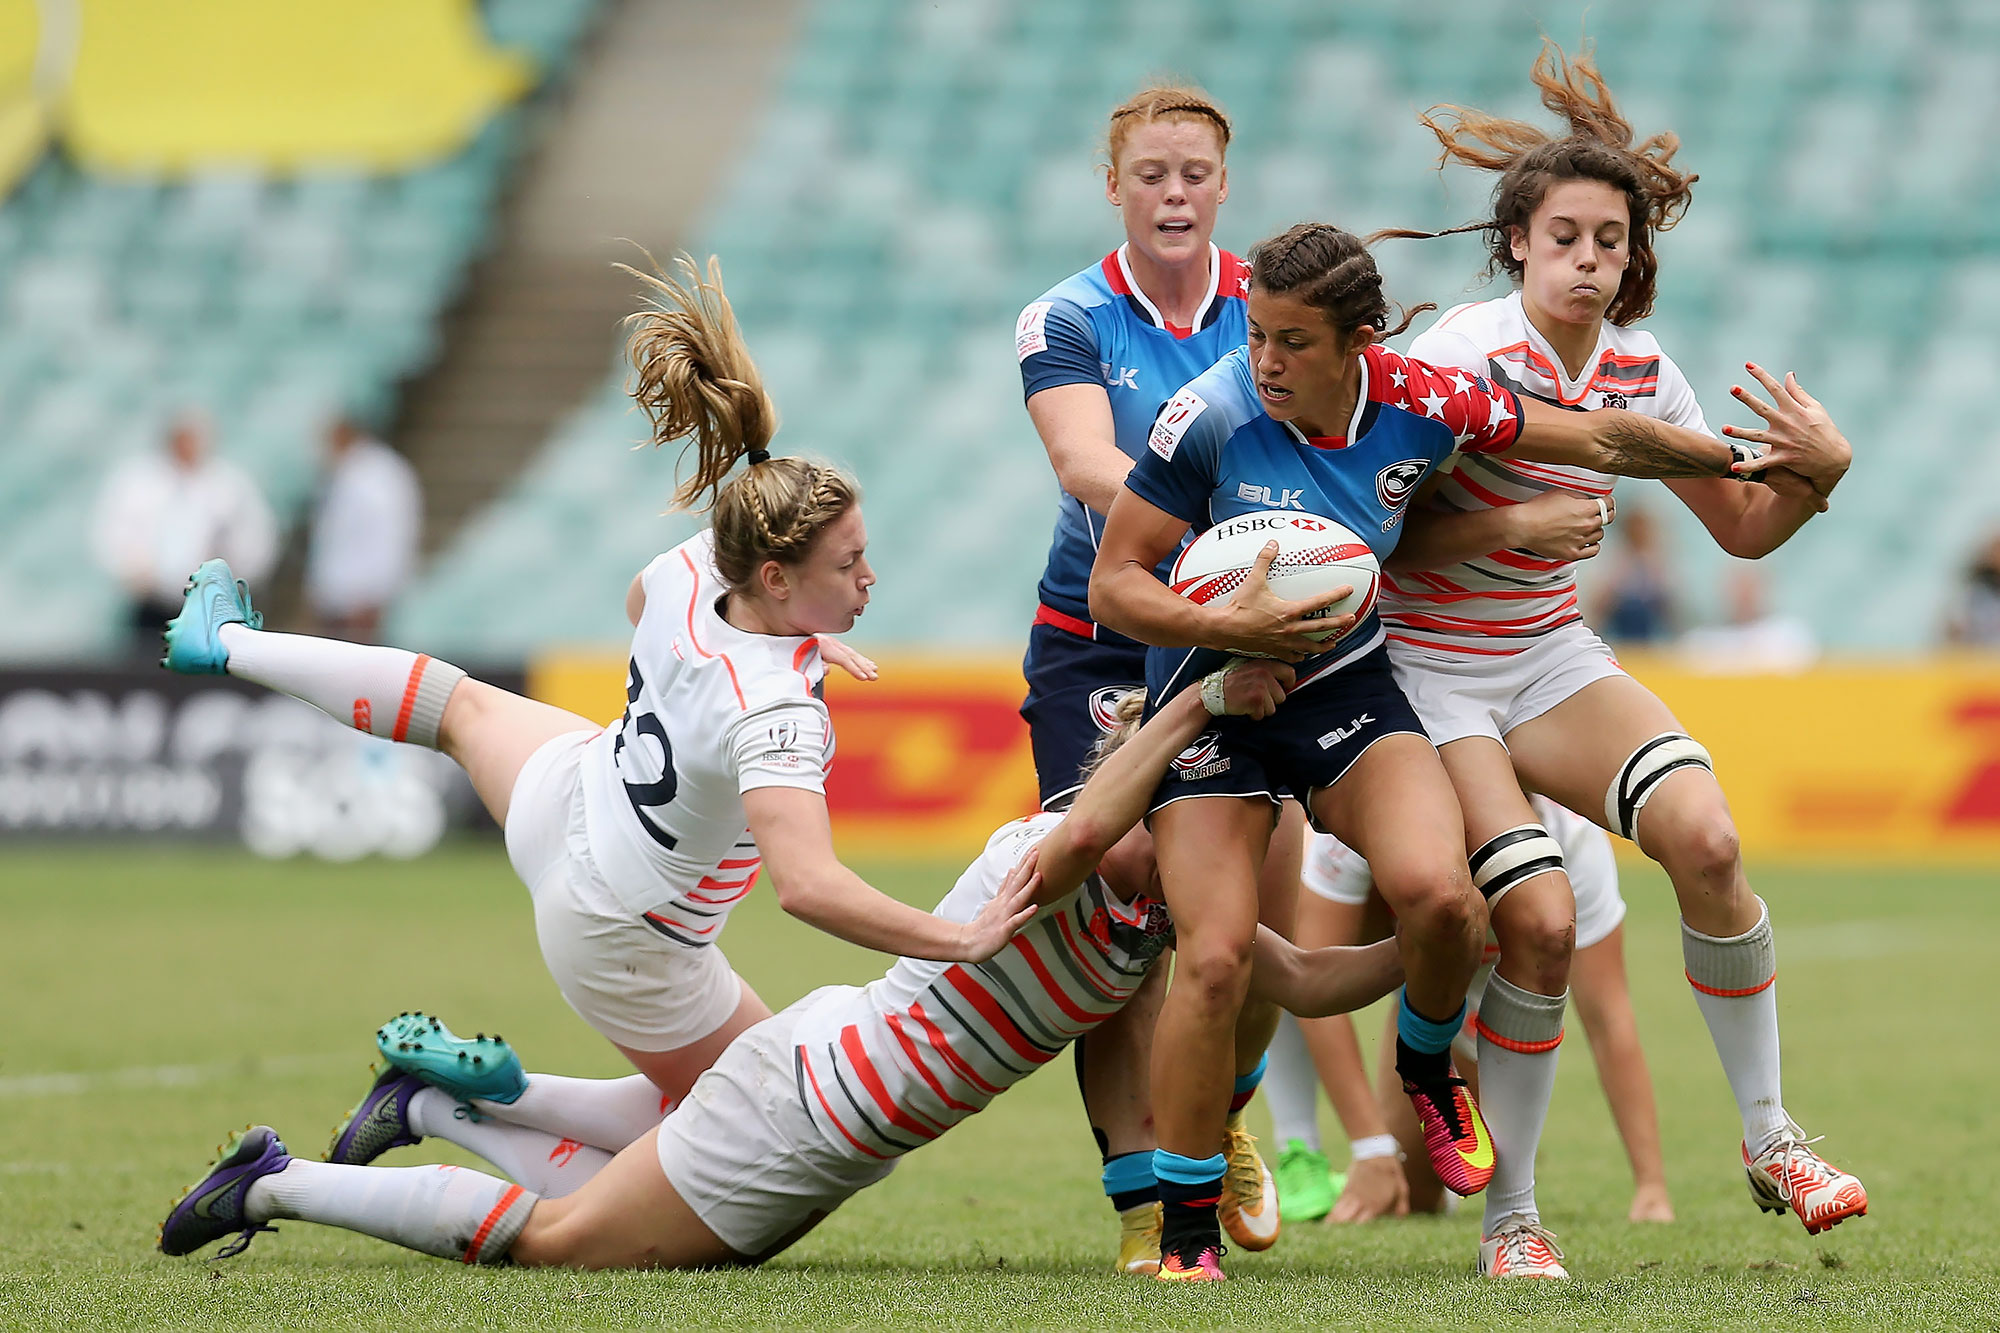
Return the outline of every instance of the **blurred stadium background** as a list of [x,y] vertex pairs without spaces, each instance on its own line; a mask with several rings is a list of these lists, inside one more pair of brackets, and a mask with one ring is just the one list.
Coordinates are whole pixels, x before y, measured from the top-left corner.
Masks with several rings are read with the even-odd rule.
[[[121,588],[92,558],[90,520],[109,468],[160,446],[173,413],[196,405],[274,505],[288,553],[261,598],[280,627],[299,623],[298,573],[328,415],[355,414],[414,462],[425,489],[424,557],[383,632],[598,714],[615,709],[625,581],[691,524],[663,515],[672,460],[630,449],[642,433],[621,392],[617,323],[635,288],[610,262],[681,248],[722,254],[739,314],[787,420],[784,446],[838,459],[864,480],[881,588],[854,639],[893,667],[872,691],[839,686],[841,823],[859,846],[922,855],[957,847],[1021,807],[1029,788],[1016,670],[1052,510],[1054,481],[1022,409],[1007,337],[1019,306],[1120,239],[1097,172],[1106,110],[1156,74],[1201,82],[1236,118],[1219,242],[1234,249],[1303,216],[1352,227],[1446,226],[1480,215],[1487,182],[1437,171],[1416,110],[1442,100],[1537,116],[1525,76],[1543,31],[1575,48],[1585,5],[1169,0],[313,0],[272,7],[249,0],[0,0],[0,667],[0,831],[233,828],[254,822],[240,784],[254,755],[199,738],[194,694],[139,673]],[[1621,0],[1587,6],[1601,64],[1640,134],[1672,127],[1701,178],[1691,215],[1665,239],[1657,332],[1720,423],[1743,359],[1793,369],[1830,404],[1858,449],[1835,510],[1766,562],[1769,599],[1830,652],[1823,665],[1755,692],[1669,657],[1643,670],[1717,750],[1753,850],[1785,855],[2000,857],[2000,677],[1990,659],[1933,657],[1974,549],[2000,522],[2000,456],[1988,393],[2000,316],[2000,8],[1981,0]],[[1727,560],[1663,491],[1633,484],[1626,501],[1661,521],[1677,588],[1694,621],[1723,617]],[[1483,290],[1478,243],[1462,237],[1381,248],[1392,297],[1451,305]],[[221,756],[228,771],[175,796],[174,778]],[[266,708],[258,725],[276,736],[299,720]],[[273,852],[314,843],[301,832],[266,839]]]

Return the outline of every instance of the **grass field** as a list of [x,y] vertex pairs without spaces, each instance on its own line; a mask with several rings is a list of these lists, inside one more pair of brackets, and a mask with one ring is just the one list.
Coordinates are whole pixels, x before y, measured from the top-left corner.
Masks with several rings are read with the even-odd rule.
[[[168,1260],[152,1250],[157,1222],[227,1129],[265,1120],[311,1156],[364,1085],[372,1028],[390,1012],[424,1006],[462,1028],[505,1032],[532,1066],[590,1075],[621,1073],[615,1054],[570,1014],[544,975],[522,892],[496,846],[459,846],[415,864],[278,864],[179,850],[9,852],[0,875],[0,1328],[100,1328],[1120,1328],[2000,1328],[2000,1230],[1993,1224],[2000,1097],[1989,1032],[2000,915],[1991,874],[1766,871],[1757,878],[1778,922],[1789,1102],[1830,1155],[1865,1178],[1873,1211],[1819,1238],[1753,1209],[1737,1167],[1734,1108],[1682,978],[1669,891],[1650,868],[1627,873],[1635,996],[1660,1095],[1668,1172],[1681,1221],[1665,1228],[1624,1223],[1629,1177],[1580,1036],[1573,1027],[1540,1166],[1545,1220],[1563,1239],[1575,1282],[1502,1288],[1471,1277],[1478,1213],[1349,1229],[1294,1227],[1269,1254],[1232,1256],[1226,1288],[1168,1289],[1107,1274],[1113,1231],[1066,1061],[1054,1064],[851,1205],[776,1263],[756,1272],[603,1275],[466,1269],[295,1222],[233,1261]],[[775,1007],[828,980],[867,980],[881,962],[788,921],[761,892],[737,913],[728,941],[732,961]],[[878,883],[927,906],[949,882],[944,871],[882,870]],[[430,1144],[388,1158],[419,1162]]]

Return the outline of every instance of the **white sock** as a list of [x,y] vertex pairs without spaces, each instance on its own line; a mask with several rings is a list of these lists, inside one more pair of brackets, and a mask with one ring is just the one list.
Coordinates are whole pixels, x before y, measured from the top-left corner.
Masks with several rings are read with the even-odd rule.
[[1513,1213],[1540,1219],[1535,1196],[1535,1160],[1555,1082],[1567,995],[1549,996],[1526,991],[1496,974],[1488,978],[1475,1021],[1478,1048],[1479,1106],[1490,1132],[1495,1158],[1494,1172],[1484,1198],[1484,1234],[1492,1235],[1501,1221]]
[[1317,1116],[1318,1076],[1297,1021],[1289,1012],[1280,1014],[1277,1029],[1267,1051],[1268,1063],[1261,1085],[1273,1122],[1272,1138],[1282,1149],[1289,1140],[1298,1139],[1315,1152],[1322,1149]]
[[481,1114],[515,1125],[524,1126],[615,1153],[657,1126],[673,1105],[648,1078],[637,1074],[615,1079],[588,1079],[537,1073],[528,1075],[527,1089],[511,1104],[478,1100],[472,1103]]
[[436,748],[439,728],[450,693],[466,673],[453,665],[401,649],[256,630],[238,622],[221,627],[217,636],[228,654],[227,673],[301,699],[347,725],[379,737]]
[[1754,1157],[1772,1139],[1790,1131],[1790,1121],[1782,1103],[1780,1049],[1775,992],[1775,948],[1768,910],[1760,900],[1760,918],[1755,928],[1738,937],[1722,938],[1703,935],[1682,922],[1684,958],[1688,978],[1740,1110],[1745,1143]]
[[425,1088],[412,1098],[408,1110],[411,1127],[421,1136],[442,1138],[485,1159],[511,1179],[544,1198],[559,1198],[575,1191],[611,1161],[614,1154],[569,1137],[495,1120],[475,1120],[467,1109],[441,1090]]
[[501,1263],[526,1223],[538,1197],[522,1187],[464,1168],[437,1165],[409,1168],[347,1166],[293,1159],[282,1171],[255,1181],[245,1195],[247,1218],[260,1223],[289,1218],[343,1228],[446,1259],[493,1264]]

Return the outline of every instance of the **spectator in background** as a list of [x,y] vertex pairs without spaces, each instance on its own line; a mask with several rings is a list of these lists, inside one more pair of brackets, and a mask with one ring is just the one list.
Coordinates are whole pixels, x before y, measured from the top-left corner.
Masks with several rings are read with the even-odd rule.
[[1801,618],[1777,613],[1770,608],[1761,571],[1746,562],[1730,570],[1725,583],[1726,623],[1691,630],[1681,639],[1680,650],[1692,669],[1714,673],[1751,672],[1791,673],[1805,670],[1817,659],[1819,650],[1813,632]]
[[1598,596],[1598,609],[1591,619],[1600,626],[1605,639],[1617,645],[1659,644],[1673,636],[1678,617],[1658,528],[1648,511],[1635,507],[1620,510],[1612,535],[1618,539]]
[[383,614],[410,578],[415,563],[422,518],[421,492],[415,471],[402,455],[344,416],[332,420],[325,435],[322,484],[310,534],[305,575],[305,597],[308,610],[322,633],[359,641],[375,640]]
[[99,564],[119,581],[131,600],[135,646],[142,652],[158,652],[160,631],[181,608],[185,581],[200,562],[220,555],[253,586],[271,572],[277,553],[277,526],[270,506],[246,470],[213,454],[211,421],[199,411],[183,411],[172,419],[163,452],[131,456],[112,470],[100,495],[94,520],[93,544]]
[[1976,555],[1967,572],[1965,584],[1946,626],[1946,638],[1951,643],[1977,647],[2000,648],[2000,532],[1996,532]]

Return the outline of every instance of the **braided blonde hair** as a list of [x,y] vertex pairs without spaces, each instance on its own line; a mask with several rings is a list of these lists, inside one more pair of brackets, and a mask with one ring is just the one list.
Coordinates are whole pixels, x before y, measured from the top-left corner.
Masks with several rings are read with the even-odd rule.
[[[689,255],[675,256],[677,276],[654,267],[652,274],[619,264],[649,287],[646,307],[626,319],[634,378],[627,390],[652,424],[651,443],[658,447],[684,438],[696,454],[696,470],[673,494],[675,508],[711,514],[716,568],[732,593],[751,590],[757,570],[769,559],[792,565],[803,559],[821,531],[860,501],[859,485],[838,468],[797,457],[772,457],[768,447],[780,421],[724,294],[719,259],[710,256],[705,277]],[[729,475],[740,459],[750,466],[732,480]]]

